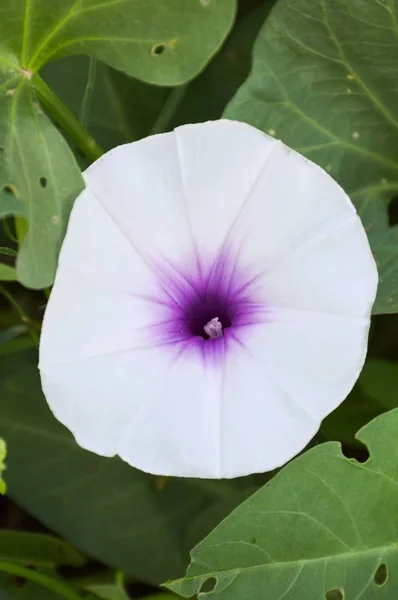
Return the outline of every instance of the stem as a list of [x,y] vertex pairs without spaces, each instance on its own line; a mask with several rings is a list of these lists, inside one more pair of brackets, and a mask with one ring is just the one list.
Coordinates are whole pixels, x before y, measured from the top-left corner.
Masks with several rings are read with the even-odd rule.
[[48,111],[54,119],[60,126],[71,138],[85,155],[93,161],[98,159],[104,152],[98,145],[94,139],[85,129],[72,113],[58,97],[49,87],[40,76],[35,74],[33,81],[39,100]]
[[23,309],[20,305],[4,286],[0,284],[0,292],[8,301],[18,314],[22,322],[28,325],[29,332],[32,339],[36,346],[39,344],[39,338],[37,334],[29,325],[31,324],[38,325],[26,315]]
[[79,119],[82,125],[82,126],[86,128],[88,124],[88,120],[95,83],[97,67],[97,57],[90,57],[89,62],[87,81],[83,99],[82,102],[79,115]]
[[175,88],[171,91],[151,129],[150,135],[162,133],[166,131],[170,122],[178,108],[186,92],[188,86],[186,84]]
[[57,580],[51,578],[38,572],[16,564],[0,561],[0,571],[15,575],[37,584],[52,591],[69,600],[81,600],[81,597],[76,594],[68,587],[63,583]]

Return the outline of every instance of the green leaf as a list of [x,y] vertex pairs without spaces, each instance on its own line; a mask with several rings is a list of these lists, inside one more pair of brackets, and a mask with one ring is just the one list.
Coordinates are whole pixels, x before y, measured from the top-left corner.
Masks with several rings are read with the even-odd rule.
[[7,441],[9,452],[7,479],[10,497],[50,528],[86,554],[118,568],[136,578],[157,585],[167,578],[181,576],[188,561],[189,548],[208,532],[211,526],[207,521],[191,535],[189,531],[190,525],[215,503],[220,504],[225,497],[224,511],[219,509],[220,518],[242,500],[243,492],[235,490],[240,485],[233,482],[201,481],[169,478],[161,488],[157,484],[157,479],[132,468],[117,458],[110,459],[101,457],[81,449],[67,430],[54,419],[41,392],[36,355],[32,357],[33,366],[24,367],[26,356],[15,354],[0,358],[0,431]]
[[21,68],[36,73],[50,60],[69,55],[93,55],[112,66],[142,80],[162,85],[178,85],[195,76],[218,49],[232,25],[236,7],[235,0],[190,0],[186,2],[146,0],[53,0],[49,6],[47,0],[3,0],[0,35],[4,48],[1,54],[1,60],[8,64],[18,62]]
[[84,563],[84,559],[74,548],[64,541],[48,535],[33,533],[13,531],[0,531],[0,560],[3,560],[41,567],[50,567],[60,565],[82,566]]
[[249,12],[237,22],[225,44],[217,55],[200,75],[189,84],[178,107],[167,125],[168,130],[185,123],[203,122],[221,118],[223,111],[235,93],[237,89],[244,81],[249,73],[252,60],[252,49],[254,41],[262,24],[272,5],[273,1],[268,0],[261,6]]
[[[307,452],[283,468],[273,480],[241,505],[191,552],[192,562],[185,579],[169,583],[168,587],[186,598],[198,593],[200,598],[215,598],[233,600],[248,598],[292,599],[298,600],[333,598],[332,590],[341,590],[340,598],[371,600],[395,600],[398,587],[398,546],[397,542],[398,518],[397,506],[398,500],[398,409],[378,417],[359,432],[358,437],[368,448],[371,457],[363,464],[342,455],[340,445],[334,442],[326,443]],[[383,572],[387,571],[387,580],[383,581]],[[210,592],[204,593],[208,585]]]
[[0,281],[15,281],[16,279],[16,270],[12,267],[6,264],[0,264]]
[[[77,164],[66,142],[42,112],[37,93],[45,101],[37,74],[49,61],[63,56],[81,54],[90,55],[128,74],[156,84],[178,85],[195,76],[218,49],[231,28],[235,13],[235,0],[191,0],[187,2],[149,0],[51,0],[50,6],[46,0],[2,0],[0,26],[0,217],[11,215],[23,216],[28,222],[28,230],[17,261],[17,279],[27,287],[38,288],[49,286],[53,280],[59,251],[72,202],[82,188],[82,181]],[[87,135],[86,146],[95,143]],[[54,106],[55,97],[49,103]]]
[[373,313],[398,312],[398,227],[388,228],[387,202],[398,193],[398,93],[396,87],[398,73],[397,0],[349,0],[279,0],[262,29],[255,45],[253,70],[226,110],[225,117],[247,122],[278,138],[324,167],[344,188],[355,204],[367,231],[380,272],[379,291]]
[[3,471],[6,469],[5,459],[7,455],[7,449],[6,444],[4,440],[0,438],[0,494],[5,494],[7,489],[7,487],[5,482],[2,476]]
[[376,400],[383,409],[387,410],[398,407],[398,364],[393,362],[382,360],[368,360],[361,374],[359,381],[360,386],[367,395]]
[[99,598],[102,600],[130,600],[128,595],[122,586],[115,584],[91,584],[93,585],[86,586],[85,589],[92,592]]
[[28,219],[29,227],[18,256],[16,264],[18,280],[27,287],[38,288],[50,285],[53,280],[57,262],[57,257],[64,234],[70,209],[73,201],[82,188],[82,181],[79,169],[68,145],[40,108],[29,80],[18,82],[16,76],[1,84],[1,69],[0,72],[0,143],[5,149],[0,155],[0,194],[0,218],[13,214],[22,215]]
[[42,73],[44,79],[101,146],[106,150],[121,144],[138,140],[148,135],[170,92],[169,88],[150,85],[130,77],[93,58],[81,56],[72,56],[47,64]]

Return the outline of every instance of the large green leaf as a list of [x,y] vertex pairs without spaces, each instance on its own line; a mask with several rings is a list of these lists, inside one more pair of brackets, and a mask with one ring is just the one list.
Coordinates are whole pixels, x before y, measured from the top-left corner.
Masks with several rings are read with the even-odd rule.
[[369,360],[366,363],[360,377],[359,384],[367,395],[376,400],[380,407],[386,410],[398,407],[398,363],[384,360]]
[[7,71],[21,69],[35,73],[50,60],[72,54],[83,54],[95,56],[114,67],[140,79],[162,85],[178,85],[195,76],[218,49],[232,25],[236,7],[235,0],[161,0],[59,0],[3,0],[0,33],[2,48],[0,59]]
[[50,0],[3,0],[1,7],[0,37],[0,216],[23,215],[28,221],[29,228],[17,261],[17,278],[26,286],[38,288],[52,284],[59,248],[63,237],[71,203],[81,189],[82,181],[74,157],[63,138],[42,112],[36,92],[39,81],[37,74],[44,65],[53,59],[72,54],[86,54],[97,58],[129,75],[162,85],[178,85],[195,76],[218,49],[231,28],[235,12],[235,0],[188,0],[184,2],[171,0]]
[[[370,457],[365,464],[344,458],[338,443],[326,443],[309,451],[282,469],[274,479],[240,506],[192,551],[192,562],[185,579],[171,583],[167,586],[187,598],[199,592],[199,597],[239,600],[243,598],[262,598],[292,600],[317,600],[335,598],[350,600],[395,600],[398,587],[398,546],[397,542],[398,520],[398,447],[396,442],[398,434],[398,409],[377,418],[361,430],[357,436],[368,446]],[[215,589],[206,594],[206,584]]]
[[52,416],[42,394],[36,365],[20,368],[19,362],[26,363],[26,357],[22,356],[20,361],[12,355],[2,357],[0,364],[0,433],[8,444],[7,481],[9,496],[48,526],[85,553],[117,567],[139,579],[157,584],[166,579],[181,575],[188,560],[189,548],[208,532],[213,523],[207,520],[191,534],[191,524],[215,504],[225,503],[223,511],[219,509],[220,519],[246,496],[244,490],[237,492],[238,483],[169,479],[162,481],[132,468],[118,459],[101,458],[78,447],[70,434]]
[[324,167],[349,193],[367,229],[380,272],[379,294],[374,307],[374,313],[398,312],[398,227],[388,228],[387,203],[398,192],[398,94],[396,84],[398,73],[397,0],[279,0],[266,22],[255,44],[253,70],[228,107],[225,116],[247,122],[280,139]]
[[84,558],[68,544],[64,541],[48,535],[27,532],[11,531],[0,531],[0,560],[4,560],[37,567],[50,567],[60,565],[66,565],[81,566],[84,562]]

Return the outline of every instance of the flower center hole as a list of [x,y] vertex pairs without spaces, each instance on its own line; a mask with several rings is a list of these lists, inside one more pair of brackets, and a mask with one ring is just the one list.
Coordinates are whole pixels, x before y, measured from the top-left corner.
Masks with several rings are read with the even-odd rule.
[[201,337],[204,339],[212,339],[222,337],[225,329],[231,326],[232,320],[228,306],[224,300],[217,296],[213,296],[197,300],[191,304],[187,311],[187,320],[189,329],[192,335]]

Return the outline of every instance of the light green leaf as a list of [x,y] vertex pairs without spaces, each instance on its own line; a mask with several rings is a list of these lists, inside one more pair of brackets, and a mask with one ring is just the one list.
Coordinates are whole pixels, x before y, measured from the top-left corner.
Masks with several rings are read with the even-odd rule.
[[81,566],[85,560],[72,546],[60,539],[47,535],[33,533],[13,531],[0,531],[0,560],[2,560],[40,567],[49,567],[63,565]]
[[159,489],[156,478],[134,469],[117,458],[111,459],[101,457],[81,449],[67,430],[57,422],[50,412],[41,391],[35,353],[32,357],[33,365],[23,368],[27,357],[16,354],[0,358],[0,431],[7,440],[9,451],[7,481],[10,497],[49,527],[86,554],[118,568],[137,579],[158,585],[167,578],[181,576],[188,561],[189,549],[208,532],[211,525],[206,520],[193,534],[189,533],[190,524],[215,503],[220,504],[225,497],[224,512],[220,506],[219,513],[221,518],[242,499],[242,492],[237,492],[235,482],[200,481],[169,478],[164,487]]
[[235,13],[235,0],[190,0],[185,2],[149,0],[50,0],[3,0],[1,8],[0,39],[0,216],[21,215],[27,219],[29,228],[17,261],[18,280],[35,289],[52,284],[59,250],[72,202],[83,186],[76,161],[65,141],[41,110],[36,91],[39,81],[37,74],[49,61],[63,56],[81,54],[90,55],[128,74],[156,84],[178,85],[195,76],[218,49],[231,28]]
[[0,438],[0,494],[5,494],[7,489],[7,487],[2,475],[3,472],[6,468],[5,460],[7,455],[7,449],[6,444],[3,439]]
[[367,230],[380,273],[379,293],[374,308],[374,313],[398,312],[398,227],[388,228],[387,203],[398,191],[398,94],[396,84],[398,73],[397,0],[279,0],[267,20],[255,44],[253,70],[226,110],[225,117],[247,122],[280,139],[324,167],[343,187],[352,198]]
[[6,264],[0,264],[0,281],[15,281],[16,279],[16,269]]
[[381,407],[387,410],[398,407],[398,363],[382,360],[368,360],[360,376],[359,383],[365,393],[377,401]]
[[236,7],[235,0],[189,0],[185,2],[149,0],[52,0],[50,4],[45,0],[3,0],[0,33],[3,49],[0,55],[1,61],[7,64],[17,65],[29,72],[37,73],[49,60],[68,55],[92,55],[112,66],[142,80],[162,85],[178,85],[195,76],[218,49],[232,26]]
[[52,283],[56,267],[58,254],[67,224],[67,220],[72,203],[82,187],[82,181],[79,169],[68,145],[40,108],[34,90],[29,81],[17,81],[15,76],[1,85],[1,60],[0,63],[0,143],[5,149],[0,155],[0,189],[0,218],[13,214],[22,215],[28,219],[29,227],[18,256],[16,265],[18,280],[28,287],[38,288],[47,286]]
[[[262,598],[294,600],[323,599],[333,597],[332,590],[341,590],[340,599],[355,600],[395,600],[398,587],[398,546],[397,542],[398,518],[397,506],[398,500],[398,409],[378,417],[359,432],[358,438],[367,445],[371,457],[363,464],[344,458],[338,443],[326,443],[309,451],[283,468],[273,480],[241,505],[191,552],[192,562],[185,579],[169,583],[168,587],[186,598],[198,593],[200,598],[235,600],[246,598]],[[383,570],[388,576],[383,582]],[[204,593],[207,586],[210,592]]]

